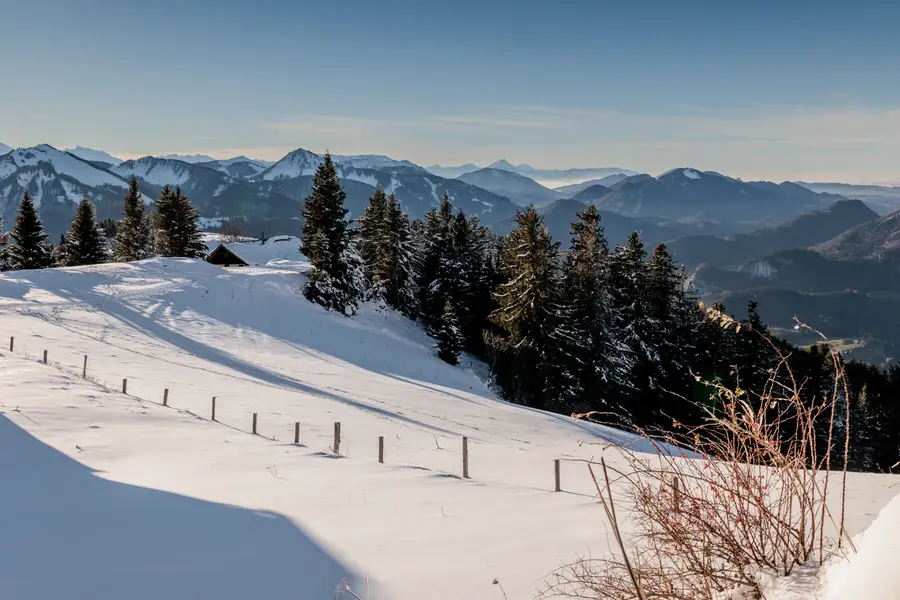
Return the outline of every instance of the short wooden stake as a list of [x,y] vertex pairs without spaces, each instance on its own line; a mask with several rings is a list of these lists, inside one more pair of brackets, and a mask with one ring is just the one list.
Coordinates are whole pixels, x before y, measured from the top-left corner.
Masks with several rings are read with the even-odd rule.
[[12,352],[14,351],[14,340],[15,340],[14,336],[11,336],[10,338],[9,351]]
[[88,357],[86,354],[84,357],[83,363],[83,367],[82,378],[85,379],[86,377],[87,365],[88,361]]
[[162,404],[164,407],[169,405],[168,404],[169,389],[165,387],[163,397],[163,402]]
[[48,351],[45,349],[43,352],[43,362],[45,365],[48,364]]
[[378,442],[378,462],[383,465],[384,462],[384,437],[379,435]]
[[216,397],[214,396],[212,397],[211,406],[211,419],[212,421],[216,421]]
[[295,422],[294,431],[294,444],[299,444],[299,436],[300,424],[299,422]]
[[341,432],[341,422],[334,422],[334,441],[333,450],[335,454],[340,454]]
[[122,385],[122,392],[123,394],[127,394],[127,382],[128,382],[127,378],[123,378]]
[[463,462],[463,478],[468,480],[469,476],[469,468],[468,445],[468,440],[467,436],[462,438]]
[[254,435],[257,434],[257,413],[253,413],[252,422],[252,432]]
[[554,462],[555,484],[555,492],[561,492],[561,482],[560,459],[555,459]]

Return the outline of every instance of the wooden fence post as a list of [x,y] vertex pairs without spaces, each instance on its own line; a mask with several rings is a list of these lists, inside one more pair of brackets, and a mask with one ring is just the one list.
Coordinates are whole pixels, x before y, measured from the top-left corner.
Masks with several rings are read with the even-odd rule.
[[127,394],[127,382],[128,382],[127,378],[123,378],[122,385],[122,392],[123,394]]
[[88,356],[86,354],[84,357],[83,366],[82,378],[86,380],[86,373],[88,360]]
[[463,478],[468,480],[469,476],[469,469],[468,446],[468,440],[467,436],[462,438],[463,460]]
[[554,459],[555,485],[555,492],[561,492],[561,480],[560,459]]
[[162,404],[164,407],[169,405],[168,404],[169,389],[165,387],[163,397],[163,402]]
[[211,408],[211,419],[212,421],[216,421],[216,397],[214,396],[212,397]]
[[384,437],[379,435],[378,442],[378,462],[383,465],[384,462]]
[[294,444],[299,444],[299,432],[300,424],[299,422],[295,422],[294,431]]
[[10,338],[9,351],[12,352],[14,351],[14,340],[15,340],[14,336],[11,336]]
[[252,422],[252,432],[254,435],[257,434],[257,413],[253,413]]
[[340,454],[341,432],[341,422],[334,422],[334,441],[333,450],[335,454]]
[[43,362],[45,365],[48,364],[48,351],[45,349],[43,352]]

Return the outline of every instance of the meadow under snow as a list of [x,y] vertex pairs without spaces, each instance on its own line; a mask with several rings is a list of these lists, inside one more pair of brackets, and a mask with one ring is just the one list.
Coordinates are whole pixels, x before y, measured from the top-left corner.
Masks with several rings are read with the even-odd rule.
[[[227,270],[195,260],[159,258],[133,263],[0,274],[0,468],[0,597],[24,600],[71,598],[98,600],[351,597],[340,590],[345,581],[357,595],[375,600],[502,599],[496,577],[510,600],[531,598],[551,570],[578,557],[607,555],[610,541],[593,482],[580,459],[618,460],[607,444],[641,444],[627,433],[501,402],[485,381],[485,367],[465,356],[461,367],[450,366],[435,358],[431,340],[413,323],[391,311],[365,305],[354,319],[326,312],[301,297],[306,266],[293,238],[231,245],[254,266]],[[894,501],[862,541],[859,554],[820,573],[773,584],[772,598],[899,598],[900,584],[890,563],[900,549],[900,500]],[[851,475],[848,492],[848,528],[860,535],[898,491],[894,475]],[[461,479],[461,437],[469,437],[470,480]],[[553,493],[553,460],[561,458],[563,493]],[[342,423],[340,455],[332,453],[333,423]],[[377,464],[377,437],[385,438],[385,464]],[[258,436],[249,434],[253,413],[258,413]],[[217,422],[210,421],[211,397],[215,396]],[[293,444],[295,423],[299,423],[299,444]],[[80,378],[86,354],[88,380]],[[39,362],[47,349],[50,366]],[[127,377],[127,395],[118,391]]]

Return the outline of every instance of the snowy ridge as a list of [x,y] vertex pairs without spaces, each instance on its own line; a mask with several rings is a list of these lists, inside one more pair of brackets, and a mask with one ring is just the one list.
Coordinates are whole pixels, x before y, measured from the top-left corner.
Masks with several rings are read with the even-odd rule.
[[310,176],[314,174],[316,169],[324,159],[317,154],[301,148],[291,152],[271,167],[267,169],[260,174],[260,179],[267,181],[273,181],[290,179],[302,176]]
[[362,155],[348,156],[334,155],[333,159],[335,163],[349,167],[363,169],[369,169],[382,170],[392,168],[405,168],[425,171],[421,167],[407,160],[396,160],[384,155]]
[[162,186],[166,185],[175,186],[182,186],[192,178],[192,168],[199,168],[179,160],[163,159],[149,156],[134,160],[126,161],[112,168],[112,171],[126,178],[136,176],[152,184]]
[[5,144],[1,143],[0,144],[0,156],[4,155],[12,151],[14,149],[13,148]]
[[127,184],[124,180],[85,161],[71,154],[57,150],[51,146],[45,144],[32,148],[18,149],[0,157],[0,179],[7,177],[22,167],[37,166],[45,162],[57,173],[68,176],[89,187],[108,186],[126,189]]
[[74,148],[65,149],[65,151],[82,159],[88,161],[110,163],[108,164],[117,165],[124,161],[104,151],[78,146]]

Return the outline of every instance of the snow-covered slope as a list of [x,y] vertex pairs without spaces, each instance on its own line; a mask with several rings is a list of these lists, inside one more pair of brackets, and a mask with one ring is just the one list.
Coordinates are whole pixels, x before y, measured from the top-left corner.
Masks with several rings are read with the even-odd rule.
[[407,160],[398,160],[382,155],[362,155],[348,156],[336,155],[332,157],[336,163],[348,167],[362,169],[389,170],[398,168],[415,170],[427,173],[425,169]]
[[201,154],[168,154],[157,156],[157,158],[175,160],[177,160],[189,163],[199,163],[216,161],[216,159],[210,156]]
[[316,169],[321,163],[323,159],[319,155],[304,149],[300,148],[288,154],[274,165],[263,171],[260,175],[260,179],[268,181],[274,181],[294,178],[302,176],[310,176],[314,174]]
[[8,153],[12,151],[14,149],[6,144],[0,143],[0,155],[3,155]]
[[195,163],[200,165],[212,168],[226,174],[235,179],[248,179],[254,177],[271,165],[262,163],[243,156],[235,157],[234,158],[203,163]]
[[[629,434],[501,402],[475,374],[482,368],[466,359],[462,368],[438,361],[423,330],[401,316],[365,306],[353,320],[325,311],[302,298],[303,261],[227,270],[187,259],[153,259],[129,264],[0,274],[0,478],[17,482],[0,496],[0,597],[39,600],[62,597],[118,600],[273,597],[349,599],[334,591],[345,577],[362,598],[401,600],[497,599],[496,576],[510,598],[530,598],[547,573],[566,560],[608,552],[608,537],[585,465],[569,459],[562,462],[563,493],[553,493],[553,460],[600,457],[604,443],[635,443]],[[848,528],[858,533],[888,501],[895,478],[860,474],[848,481]],[[468,437],[471,481],[460,480],[462,436]],[[340,459],[331,451],[334,423],[342,423]],[[384,437],[385,464],[377,463],[378,436]],[[15,336],[15,353],[6,352],[8,336]],[[36,362],[46,348],[51,367]],[[86,355],[89,381],[79,379]],[[209,420],[215,395],[217,423]],[[255,413],[259,435],[249,434]],[[126,377],[128,396],[118,393]]]
[[138,159],[126,161],[110,169],[121,177],[128,178],[135,176],[153,185],[162,186],[166,185],[177,186],[184,185],[191,177],[193,166],[185,161],[170,159],[164,159],[149,156]]
[[59,150],[46,144],[35,147],[18,149],[0,157],[0,179],[10,175],[20,168],[37,166],[43,163],[50,165],[56,173],[68,176],[90,187],[95,187],[104,185],[123,188],[127,187],[127,183],[122,179],[102,169],[97,168],[86,161],[71,154]]
[[76,147],[67,149],[65,151],[87,161],[107,163],[107,164],[114,165],[120,164],[123,160],[112,155],[104,151],[78,146]]

